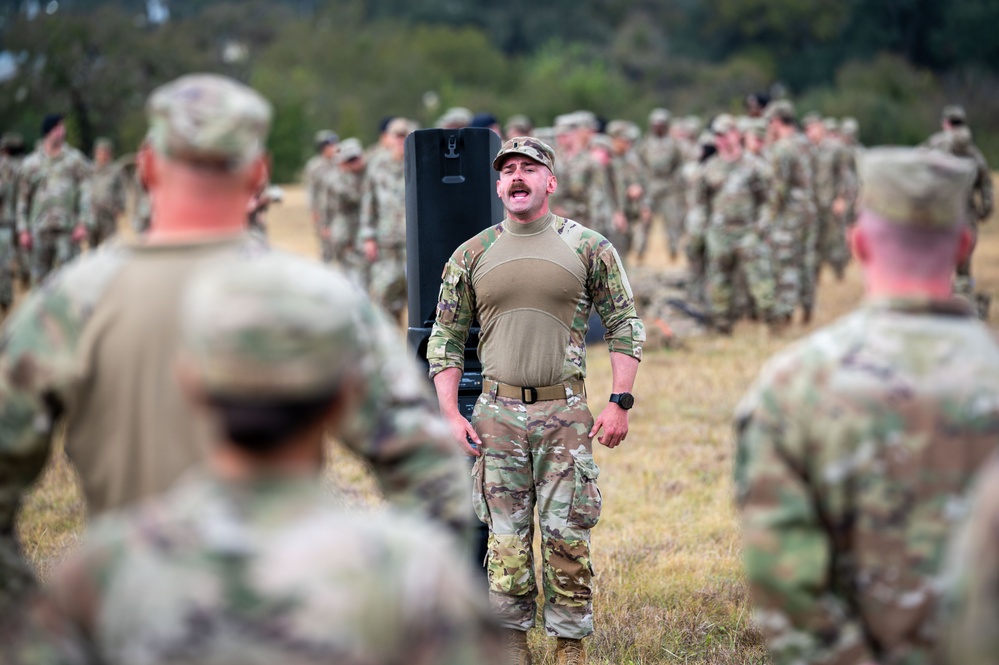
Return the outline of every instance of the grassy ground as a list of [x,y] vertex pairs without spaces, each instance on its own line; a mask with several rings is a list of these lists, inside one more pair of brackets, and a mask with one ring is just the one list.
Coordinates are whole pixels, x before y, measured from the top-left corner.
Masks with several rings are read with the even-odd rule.
[[[738,526],[731,499],[732,410],[766,358],[797,337],[842,315],[858,303],[861,293],[860,273],[852,265],[843,284],[828,278],[821,283],[815,323],[807,329],[797,325],[777,339],[757,324],[742,323],[731,338],[708,336],[690,340],[685,351],[648,350],[639,373],[630,433],[624,446],[612,451],[600,447],[594,452],[600,468],[605,514],[593,533],[594,561],[598,576],[595,635],[589,642],[591,662],[617,665],[667,663],[735,664],[767,662],[760,636],[751,626],[745,584],[740,570]],[[44,477],[26,501],[18,525],[25,550],[43,578],[78,539],[85,515],[76,479],[60,448],[55,452]],[[271,210],[270,229],[274,244],[315,256],[317,246],[310,232],[301,191],[290,189],[285,202]],[[328,476],[330,485],[339,488],[348,504],[361,505],[379,501],[363,465],[334,446]],[[999,295],[999,224],[985,226],[974,262],[980,290]],[[589,395],[610,393],[610,368],[606,350],[598,347],[589,350]],[[554,641],[535,629],[530,638],[540,665],[553,664]],[[648,262],[665,268],[669,263],[658,235]],[[998,305],[990,321],[994,328],[999,320]]]

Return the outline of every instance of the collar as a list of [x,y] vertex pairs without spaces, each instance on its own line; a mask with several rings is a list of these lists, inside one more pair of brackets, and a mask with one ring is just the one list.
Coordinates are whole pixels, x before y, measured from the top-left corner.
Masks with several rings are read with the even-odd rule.
[[550,210],[548,213],[533,221],[525,224],[511,219],[508,216],[502,223],[503,229],[513,235],[520,236],[527,236],[536,235],[544,231],[553,223],[555,216]]
[[927,314],[970,318],[976,316],[975,310],[966,299],[954,296],[946,299],[933,298],[928,296],[907,296],[905,297],[880,297],[867,300],[864,306],[869,309],[879,311],[887,311],[908,314]]

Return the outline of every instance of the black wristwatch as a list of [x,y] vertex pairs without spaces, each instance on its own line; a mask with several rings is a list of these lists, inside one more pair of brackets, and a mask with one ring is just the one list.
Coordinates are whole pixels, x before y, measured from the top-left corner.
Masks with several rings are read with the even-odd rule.
[[629,410],[634,406],[634,396],[630,393],[624,392],[622,393],[611,394],[609,401],[618,404],[622,409]]

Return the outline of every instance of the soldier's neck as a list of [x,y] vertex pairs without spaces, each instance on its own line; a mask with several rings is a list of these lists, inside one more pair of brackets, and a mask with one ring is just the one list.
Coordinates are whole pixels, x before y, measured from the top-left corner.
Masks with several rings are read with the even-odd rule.
[[247,202],[231,197],[220,197],[203,199],[175,194],[163,190],[151,192],[152,224],[147,237],[147,242],[154,243],[188,242],[229,235],[239,235],[247,229]]

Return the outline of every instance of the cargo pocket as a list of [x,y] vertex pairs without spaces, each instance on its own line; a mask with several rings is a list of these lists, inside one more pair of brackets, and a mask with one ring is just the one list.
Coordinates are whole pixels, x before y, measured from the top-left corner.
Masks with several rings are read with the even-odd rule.
[[472,487],[472,502],[474,511],[477,518],[486,525],[491,527],[491,520],[488,506],[485,499],[484,474],[484,467],[486,456],[483,452],[476,458],[471,471]]
[[600,516],[602,504],[601,494],[597,484],[599,470],[591,455],[574,457],[574,484],[573,495],[568,518],[568,523],[579,528],[590,529],[596,525]]

